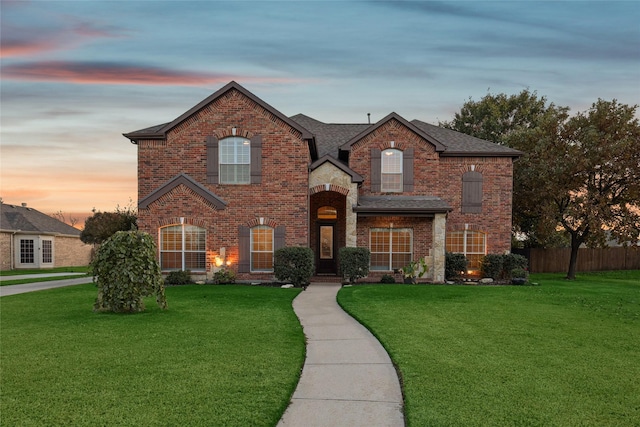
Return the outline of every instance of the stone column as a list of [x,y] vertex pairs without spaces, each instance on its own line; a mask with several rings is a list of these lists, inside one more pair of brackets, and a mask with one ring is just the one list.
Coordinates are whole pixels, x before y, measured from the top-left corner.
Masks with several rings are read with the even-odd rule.
[[358,192],[357,183],[349,183],[349,192],[346,197],[346,247],[357,247],[357,214],[353,210],[353,206],[357,204]]
[[435,214],[433,222],[433,277],[433,281],[437,283],[443,283],[445,280],[445,257],[446,243],[445,239],[446,231],[446,214],[442,213],[443,214]]

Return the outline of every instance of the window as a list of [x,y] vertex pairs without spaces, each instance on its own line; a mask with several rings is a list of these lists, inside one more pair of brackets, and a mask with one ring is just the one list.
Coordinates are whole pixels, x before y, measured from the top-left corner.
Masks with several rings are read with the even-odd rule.
[[403,154],[401,151],[394,149],[387,149],[382,151],[381,162],[381,192],[403,192]]
[[409,263],[412,259],[412,229],[370,229],[371,270],[388,271],[401,268]]
[[317,214],[317,219],[337,219],[337,209],[329,206],[323,206],[318,209]]
[[42,263],[45,264],[49,263],[49,264],[53,262],[53,251],[52,240],[42,240]]
[[219,141],[220,184],[249,184],[251,181],[251,145],[250,140],[239,137],[229,137]]
[[273,270],[273,255],[274,249],[273,228],[266,226],[258,226],[251,229],[251,271],[258,272],[269,272]]
[[480,262],[482,258],[486,253],[486,234],[478,231],[465,230],[447,233],[446,242],[446,249],[448,252],[461,253],[465,255],[468,261],[467,270],[476,271],[480,269]]
[[463,174],[462,181],[462,213],[482,213],[483,180],[483,176],[478,172],[470,171]]
[[35,264],[34,240],[32,239],[20,239],[20,264]]
[[202,271],[206,271],[206,233],[205,229],[191,225],[183,224],[164,227],[160,229],[160,261],[162,270],[181,270]]

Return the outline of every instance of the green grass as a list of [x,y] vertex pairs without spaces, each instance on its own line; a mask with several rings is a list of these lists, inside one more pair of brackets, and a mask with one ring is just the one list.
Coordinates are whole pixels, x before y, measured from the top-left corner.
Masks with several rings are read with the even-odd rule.
[[16,285],[30,283],[31,283],[70,279],[75,279],[89,276],[88,267],[84,266],[82,267],[63,267],[51,269],[39,269],[17,270],[6,270],[0,271],[0,276],[17,276],[35,274],[62,273],[86,273],[85,276],[81,275],[58,276],[54,277],[43,277],[27,279],[22,279],[6,280],[0,281],[0,286]]
[[290,303],[300,290],[242,286],[187,286],[166,288],[169,310],[162,312],[151,298],[146,300],[147,312],[133,315],[100,314],[91,311],[98,290],[90,284],[1,298],[0,316],[2,327],[1,358],[2,362],[1,389],[2,425],[39,426],[45,425],[194,426],[274,426],[286,408],[297,383],[305,352],[302,330]]
[[485,426],[492,425],[527,426],[640,426],[640,271],[581,274],[576,281],[565,281],[560,274],[533,275],[532,279],[542,286],[440,286],[372,285],[343,288],[337,296],[340,304],[374,332],[389,352],[402,377],[408,426]]

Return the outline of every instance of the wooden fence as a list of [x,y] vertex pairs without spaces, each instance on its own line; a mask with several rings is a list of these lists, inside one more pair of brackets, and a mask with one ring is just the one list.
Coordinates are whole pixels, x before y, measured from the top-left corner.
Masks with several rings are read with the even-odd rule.
[[[577,272],[612,270],[633,270],[640,269],[640,247],[636,246],[626,248],[622,247],[600,248],[596,249],[580,248],[577,260]],[[567,272],[568,270],[571,248],[540,249],[536,248],[527,248],[525,249],[513,249],[512,252],[525,256],[529,261],[529,271],[533,273],[555,272]]]

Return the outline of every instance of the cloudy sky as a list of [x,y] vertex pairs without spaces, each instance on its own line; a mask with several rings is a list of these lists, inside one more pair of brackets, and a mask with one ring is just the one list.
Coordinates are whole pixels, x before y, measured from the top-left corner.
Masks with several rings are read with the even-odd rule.
[[558,105],[569,106],[573,112],[585,110],[599,98],[630,104],[640,103],[640,1],[552,1],[456,1],[452,2],[344,1],[1,1],[1,77],[0,195],[5,203],[28,205],[48,214],[59,211],[84,219],[95,208],[105,212],[137,202],[136,149],[122,134],[172,120],[233,79],[288,116],[301,112],[325,122],[365,123],[370,112],[373,122],[394,111],[406,118],[434,122],[449,120],[468,98],[479,99],[489,92],[514,94],[528,88]]

